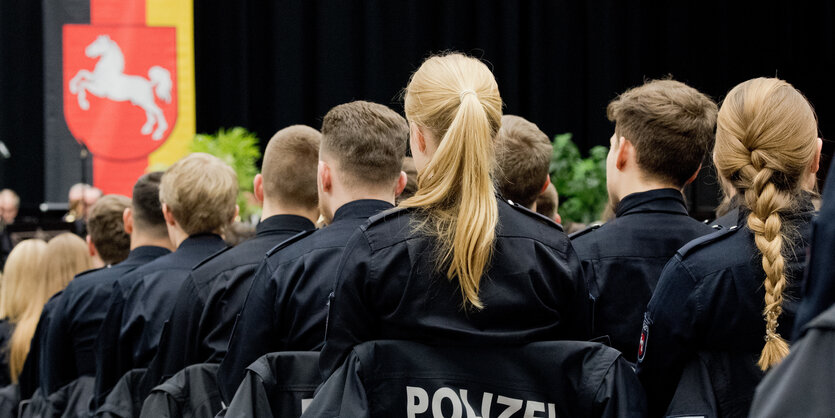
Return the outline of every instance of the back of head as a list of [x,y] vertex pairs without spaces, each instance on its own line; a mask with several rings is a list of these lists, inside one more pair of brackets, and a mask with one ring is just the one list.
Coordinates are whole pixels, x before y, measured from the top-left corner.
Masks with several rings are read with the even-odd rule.
[[131,208],[131,199],[120,195],[106,195],[98,200],[91,208],[87,226],[88,233],[92,242],[104,263],[109,265],[118,263],[127,258],[130,248],[130,238],[124,228],[123,215],[126,208]]
[[497,177],[497,186],[503,197],[530,209],[542,190],[548,175],[552,146],[546,134],[540,130],[536,125],[520,117],[512,115],[503,115],[501,123],[501,127],[495,139],[496,157],[500,173]]
[[749,228],[754,233],[756,246],[762,254],[762,265],[766,275],[764,282],[765,295],[766,344],[759,362],[760,367],[764,370],[779,362],[788,352],[788,344],[776,331],[782,309],[783,291],[786,286],[784,251],[786,247],[786,227],[781,216],[793,210],[802,186],[802,179],[810,172],[817,150],[817,123],[813,109],[804,96],[786,81],[770,78],[757,78],[739,84],[730,91],[722,104],[718,117],[714,160],[718,173],[731,183],[739,195],[744,196],[740,204],[750,212],[747,222]]
[[607,112],[609,119],[616,124],[615,131],[617,136],[627,138],[635,147],[637,164],[645,175],[680,188],[694,175],[708,153],[714,141],[714,129],[716,121],[717,106],[711,99],[693,88],[675,80],[654,80],[643,85],[626,91],[608,105]]
[[276,201],[286,206],[308,209],[315,209],[318,203],[317,184],[316,180],[320,146],[322,134],[309,126],[301,125],[293,125],[277,132],[270,140],[266,148],[263,159],[262,170],[265,200]]
[[495,158],[493,140],[501,125],[502,102],[496,82],[488,67],[475,58],[455,53],[428,58],[412,76],[405,94],[405,110],[408,120],[430,133],[438,143],[431,160],[418,173],[418,191],[413,197],[401,203],[401,206],[421,208],[426,216],[424,232],[437,238],[438,248],[436,268],[445,269],[448,279],[457,278],[461,287],[464,305],[482,308],[478,293],[481,277],[490,262],[498,217],[498,211],[492,175],[495,168]]
[[32,294],[35,294],[39,282],[42,276],[43,263],[47,245],[45,241],[38,239],[28,239],[17,244],[9,254],[0,286],[0,317],[14,323],[18,321],[24,312]]
[[536,200],[536,212],[541,214],[551,219],[555,219],[557,214],[557,210],[559,203],[559,197],[555,186],[550,182],[545,190]]
[[162,177],[159,189],[159,200],[171,210],[175,219],[186,234],[191,235],[202,233],[220,233],[225,226],[231,223],[236,213],[236,202],[238,191],[237,175],[231,167],[216,157],[203,153],[193,153],[183,158],[167,169]]
[[28,303],[26,308],[15,328],[10,343],[9,364],[12,380],[16,382],[30,348],[30,343],[36,329],[43,307],[52,295],[61,290],[70,282],[75,275],[91,267],[91,262],[85,241],[72,233],[63,233],[49,240],[46,246],[43,262],[43,275],[36,280],[38,284],[36,289],[28,296]]
[[323,157],[335,161],[343,183],[349,187],[356,186],[377,189],[381,187],[389,187],[398,179],[408,140],[409,129],[406,120],[396,112],[386,106],[365,101],[356,101],[335,106],[325,116],[322,123],[322,139],[320,153]]
[[17,216],[20,204],[20,198],[12,189],[2,189],[0,192],[0,222],[11,223],[14,219]]
[[159,186],[164,172],[158,171],[145,174],[138,179],[133,188],[132,197],[132,215],[135,230],[149,234],[155,237],[167,237],[167,230],[165,221],[161,207],[159,196]]

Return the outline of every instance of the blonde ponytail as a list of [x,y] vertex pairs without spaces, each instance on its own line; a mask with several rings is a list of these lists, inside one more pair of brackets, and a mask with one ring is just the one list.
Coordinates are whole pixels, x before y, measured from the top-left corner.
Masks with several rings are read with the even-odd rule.
[[766,325],[765,344],[757,365],[765,371],[780,362],[789,352],[788,342],[777,332],[779,318],[782,313],[783,293],[787,285],[784,251],[787,245],[786,226],[781,215],[792,210],[816,152],[817,125],[813,110],[806,99],[789,84],[782,80],[759,78],[742,83],[731,90],[719,110],[714,161],[720,175],[730,182],[744,198],[743,204],[750,212],[746,223],[754,235],[755,244],[762,255],[762,266],[766,276],[764,280],[765,302],[763,313]]
[[429,58],[413,76],[406,93],[405,106],[407,118],[440,139],[432,159],[418,174],[418,190],[414,196],[400,204],[404,207],[414,207],[422,209],[424,217],[418,227],[422,232],[437,238],[436,269],[446,269],[446,275],[450,280],[458,278],[464,304],[481,310],[484,306],[479,297],[480,280],[490,264],[498,219],[498,208],[492,176],[495,165],[493,139],[499,128],[501,117],[501,99],[493,76],[484,64],[475,59],[457,54]]

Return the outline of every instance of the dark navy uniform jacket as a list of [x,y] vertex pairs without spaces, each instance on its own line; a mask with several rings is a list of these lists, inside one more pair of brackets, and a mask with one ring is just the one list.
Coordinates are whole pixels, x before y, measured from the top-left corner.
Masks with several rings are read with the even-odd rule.
[[166,324],[158,350],[143,379],[148,390],[190,365],[201,363],[219,363],[225,355],[236,319],[243,305],[255,271],[268,251],[285,240],[301,232],[315,229],[315,225],[304,217],[293,215],[276,215],[265,219],[257,225],[256,236],[238,245],[219,252],[202,262],[189,274],[178,294],[172,315]]
[[[701,352],[721,352],[750,353],[752,362],[756,362],[764,345],[765,323],[762,313],[765,305],[763,282],[765,278],[760,254],[754,242],[754,236],[747,226],[747,210],[741,208],[737,226],[719,231],[693,241],[680,249],[664,269],[655,292],[648,306],[641,334],[637,371],[647,393],[651,415],[660,416],[665,412],[675,390],[685,364]],[[798,304],[804,269],[804,257],[808,241],[809,225],[815,211],[807,194],[803,196],[802,206],[797,213],[783,216],[783,223],[793,225],[797,232],[789,238],[791,249],[783,252],[786,258],[786,273],[789,283],[784,293],[783,312],[779,319],[778,333],[788,340],[791,338],[794,318]],[[746,386],[738,385],[733,394],[717,394],[717,397],[747,399],[749,403],[754,394],[754,385]],[[731,373],[749,373],[750,365],[741,365]],[[750,379],[755,383],[761,375]]]
[[11,384],[9,365],[8,353],[11,336],[14,330],[14,325],[5,319],[1,319],[0,322],[0,388]]
[[689,217],[681,192],[677,190],[666,188],[631,194],[623,198],[618,205],[614,219],[599,227],[577,232],[571,236],[572,243],[581,261],[589,291],[593,301],[593,337],[609,335],[613,347],[621,351],[627,360],[634,363],[637,358],[638,337],[641,329],[643,314],[655,288],[662,269],[679,248],[691,240],[715,231],[710,226]]
[[828,173],[827,180],[823,194],[820,215],[812,222],[811,247],[808,262],[807,276],[803,290],[803,301],[798,309],[795,327],[795,338],[798,338],[805,324],[829,308],[835,301],[835,164],[832,164]]
[[327,311],[328,296],[332,291],[338,265],[345,246],[352,234],[370,217],[393,207],[390,203],[378,200],[357,200],[343,205],[335,212],[333,221],[329,226],[314,232],[302,233],[271,250],[257,271],[229,344],[228,352],[218,372],[218,380],[224,400],[228,405],[244,376],[247,366],[266,353],[281,351],[297,351],[320,350],[323,344]]
[[167,248],[152,246],[141,246],[132,250],[124,261],[116,265],[104,268],[86,271],[76,276],[63,291],[52,314],[44,341],[41,345],[40,383],[43,392],[48,395],[81,376],[95,376],[95,359],[94,346],[101,324],[105,317],[114,284],[118,278],[151,261],[170,252]]
[[96,363],[96,401],[100,402],[123,374],[132,369],[146,367],[155,353],[165,320],[169,317],[176,301],[177,292],[194,266],[209,256],[227,246],[220,236],[213,234],[195,234],[183,241],[175,252],[161,257],[123,276],[115,283],[111,304],[97,340]]
[[319,361],[324,377],[328,377],[339,367],[355,345],[367,341],[382,339],[399,339],[444,345],[517,345],[546,340],[587,340],[590,334],[590,303],[579,260],[569,240],[556,223],[523,207],[498,200],[499,219],[491,262],[481,280],[479,296],[485,307],[479,311],[462,307],[462,296],[457,279],[450,280],[435,268],[435,243],[433,239],[413,231],[413,222],[419,214],[418,209],[400,209],[375,216],[354,235],[346,248],[339,270],[335,293],[330,304],[325,344]]

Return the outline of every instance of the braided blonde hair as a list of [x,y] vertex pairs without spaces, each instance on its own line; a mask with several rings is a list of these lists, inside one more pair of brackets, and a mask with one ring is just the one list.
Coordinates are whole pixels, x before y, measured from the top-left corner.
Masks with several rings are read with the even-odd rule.
[[400,206],[421,208],[427,215],[421,229],[438,239],[437,267],[448,266],[447,275],[449,279],[458,278],[464,305],[480,309],[484,307],[478,296],[481,278],[491,259],[498,217],[498,209],[492,175],[496,165],[493,139],[501,126],[502,102],[495,79],[485,64],[474,58],[455,53],[428,58],[412,76],[405,95],[405,112],[408,120],[429,131],[438,140],[438,147],[430,162],[418,174],[418,190],[414,196],[402,202]]
[[787,285],[785,258],[783,254],[787,240],[782,215],[792,210],[804,179],[810,170],[817,151],[817,123],[813,109],[804,96],[786,81],[770,78],[758,78],[741,83],[729,92],[718,113],[716,142],[714,154],[714,161],[719,174],[731,183],[743,198],[742,203],[750,212],[746,223],[754,235],[755,243],[762,256],[762,267],[766,274],[764,282],[765,302],[763,313],[766,324],[765,344],[758,364],[764,371],[780,362],[789,352],[788,342],[777,333],[778,319],[782,312],[783,292]]

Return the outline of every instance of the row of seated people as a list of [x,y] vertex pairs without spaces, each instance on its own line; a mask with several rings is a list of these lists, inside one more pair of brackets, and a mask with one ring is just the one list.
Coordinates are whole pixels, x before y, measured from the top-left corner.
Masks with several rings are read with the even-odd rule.
[[[759,379],[787,355],[801,293],[821,145],[811,104],[788,83],[775,79],[751,79],[731,89],[720,108],[699,91],[674,80],[652,81],[619,95],[606,110],[615,127],[606,164],[613,220],[566,237],[557,223],[530,210],[548,187],[551,142],[532,122],[502,114],[502,102],[494,76],[482,62],[456,53],[428,58],[412,77],[405,92],[405,119],[388,107],[363,101],[336,106],[323,117],[321,132],[297,125],[278,132],[269,143],[253,189],[264,210],[255,238],[228,248],[219,234],[236,216],[237,179],[231,168],[211,155],[191,154],[162,173],[147,173],[134,187],[132,200],[108,195],[91,208],[89,249],[106,267],[81,273],[56,295],[32,311],[27,322],[9,317],[14,326],[9,363],[20,399],[79,399],[82,410],[105,416],[160,416],[159,395],[193,384],[208,401],[207,414],[249,415],[260,384],[279,385],[295,373],[264,374],[289,357],[308,365],[304,391],[324,382],[315,398],[293,403],[308,416],[659,416],[689,404],[700,383],[687,386],[694,365],[707,364],[708,374],[721,364],[734,384],[714,385],[712,407],[721,416],[747,415]],[[731,210],[712,227],[689,217],[681,190],[695,178],[712,149],[714,166],[726,187]],[[408,181],[401,169],[408,144],[418,175],[415,195],[394,204]],[[16,247],[7,261],[12,269],[22,257]],[[582,342],[595,338],[614,347]]]

